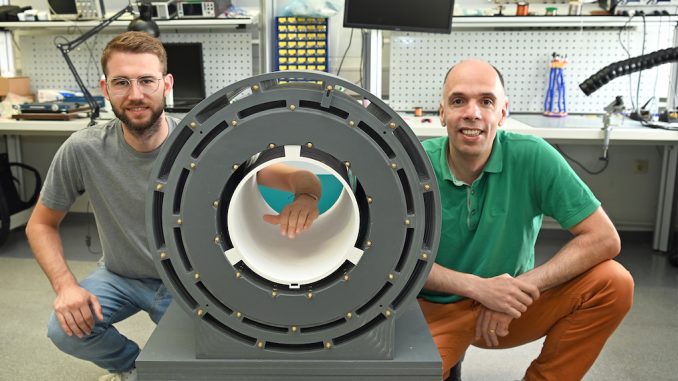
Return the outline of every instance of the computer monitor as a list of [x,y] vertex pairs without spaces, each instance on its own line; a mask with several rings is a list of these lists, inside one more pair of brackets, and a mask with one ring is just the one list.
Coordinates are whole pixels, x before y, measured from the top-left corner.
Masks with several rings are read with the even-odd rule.
[[162,43],[167,53],[167,58],[168,72],[172,74],[174,78],[173,95],[173,104],[167,107],[167,111],[184,112],[190,111],[196,105],[206,97],[202,47],[201,43],[166,43]]
[[451,33],[451,28],[454,0],[345,0],[344,17],[344,27],[406,31],[441,33]]
[[74,20],[78,18],[78,13],[75,0],[48,0],[48,4],[50,13],[54,19],[59,20]]

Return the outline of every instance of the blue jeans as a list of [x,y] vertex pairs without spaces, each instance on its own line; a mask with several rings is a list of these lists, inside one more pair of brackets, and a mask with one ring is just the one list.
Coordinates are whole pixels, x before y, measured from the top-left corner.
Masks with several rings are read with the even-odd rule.
[[152,320],[157,324],[165,312],[171,301],[171,295],[159,279],[133,279],[123,277],[108,271],[104,266],[101,266],[81,282],[81,286],[96,296],[101,304],[104,320],[95,319],[96,323],[90,335],[80,338],[75,335],[69,336],[64,333],[54,313],[53,312],[48,327],[48,336],[57,347],[64,352],[78,358],[92,362],[110,372],[122,372],[132,369],[140,350],[138,345],[121,334],[113,325],[133,315],[141,310],[146,311]]

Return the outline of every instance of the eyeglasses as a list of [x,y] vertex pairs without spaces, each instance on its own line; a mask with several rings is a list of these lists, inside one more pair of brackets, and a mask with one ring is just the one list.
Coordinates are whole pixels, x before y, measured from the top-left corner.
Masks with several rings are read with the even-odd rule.
[[114,95],[120,96],[128,94],[128,93],[132,87],[132,83],[136,81],[137,88],[144,94],[149,95],[154,93],[158,90],[160,82],[163,78],[158,78],[150,76],[141,77],[130,79],[122,77],[117,77],[111,78],[108,82],[109,91]]

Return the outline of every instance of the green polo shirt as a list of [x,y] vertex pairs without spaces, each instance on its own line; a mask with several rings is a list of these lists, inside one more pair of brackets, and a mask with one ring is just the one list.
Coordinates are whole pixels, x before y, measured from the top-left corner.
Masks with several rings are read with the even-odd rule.
[[[541,138],[498,130],[490,157],[481,175],[470,186],[455,178],[449,168],[447,160],[448,137],[427,140],[422,143],[432,163],[438,182],[441,196],[442,218],[442,230],[436,263],[454,270],[487,278],[507,273],[516,276],[534,268],[534,246],[544,215],[552,217],[565,229],[569,229],[593,213],[601,204],[557,151]],[[422,291],[420,296],[430,301],[440,303],[451,303],[461,300],[461,296]]]

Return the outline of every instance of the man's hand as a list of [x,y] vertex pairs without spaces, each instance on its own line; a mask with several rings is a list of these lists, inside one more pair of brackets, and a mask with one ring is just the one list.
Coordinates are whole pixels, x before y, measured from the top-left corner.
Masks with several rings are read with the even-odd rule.
[[500,312],[493,311],[481,305],[481,312],[476,321],[475,340],[479,340],[482,337],[488,347],[498,346],[499,344],[498,337],[503,337],[509,334],[509,329],[510,322],[514,319],[510,316]]
[[74,285],[60,290],[53,304],[56,316],[64,332],[69,336],[75,335],[81,338],[90,334],[95,324],[94,317],[91,315],[93,310],[97,319],[103,320],[102,310],[97,297],[78,285]]
[[473,298],[486,307],[491,310],[504,313],[514,318],[519,318],[521,315],[533,301],[539,298],[540,293],[537,287],[521,279],[514,278],[507,274],[503,274],[492,278],[482,279],[480,286],[475,288]]
[[264,220],[271,224],[279,224],[281,234],[291,239],[295,238],[299,234],[309,228],[319,215],[319,211],[317,206],[318,202],[315,198],[308,194],[298,194],[292,203],[286,206],[279,215],[264,215]]

